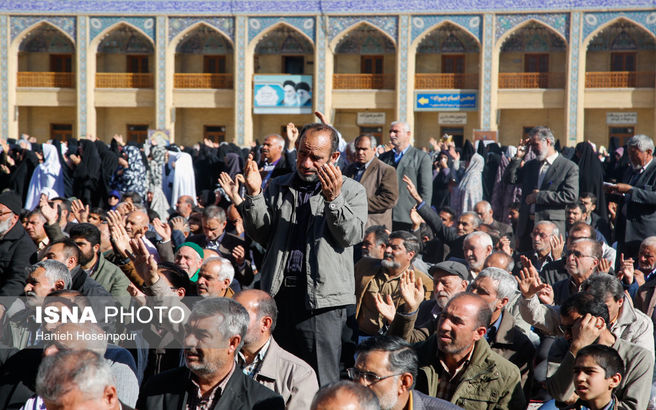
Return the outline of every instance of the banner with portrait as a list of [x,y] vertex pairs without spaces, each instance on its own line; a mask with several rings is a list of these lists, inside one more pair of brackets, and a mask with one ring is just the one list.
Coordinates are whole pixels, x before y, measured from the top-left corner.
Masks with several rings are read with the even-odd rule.
[[312,114],[312,75],[293,75],[283,74],[281,75],[255,75],[253,82],[253,105],[255,114]]

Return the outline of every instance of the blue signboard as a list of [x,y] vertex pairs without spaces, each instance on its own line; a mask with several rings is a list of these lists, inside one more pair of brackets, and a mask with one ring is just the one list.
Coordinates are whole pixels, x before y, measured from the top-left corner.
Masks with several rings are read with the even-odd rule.
[[443,92],[415,92],[415,111],[456,111],[477,110],[477,92],[452,92],[447,91]]
[[312,114],[312,76],[308,75],[255,75],[253,83],[254,91],[253,105],[255,114]]

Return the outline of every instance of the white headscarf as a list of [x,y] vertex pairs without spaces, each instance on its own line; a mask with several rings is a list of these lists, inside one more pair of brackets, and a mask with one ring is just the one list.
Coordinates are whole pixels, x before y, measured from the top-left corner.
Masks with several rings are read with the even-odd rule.
[[475,204],[483,199],[482,173],[485,161],[483,157],[477,153],[472,156],[469,164],[462,179],[451,195],[451,206],[460,214],[474,210]]
[[31,178],[25,205],[25,209],[32,210],[38,206],[41,193],[48,193],[48,189],[57,193],[57,196],[64,196],[64,185],[59,158],[56,147],[50,144],[42,144],[43,154],[43,161],[34,171]]

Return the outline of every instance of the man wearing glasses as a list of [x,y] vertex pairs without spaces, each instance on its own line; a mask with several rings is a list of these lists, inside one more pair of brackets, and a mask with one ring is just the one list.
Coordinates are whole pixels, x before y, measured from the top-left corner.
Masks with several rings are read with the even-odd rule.
[[410,345],[402,339],[390,336],[382,336],[368,339],[357,347],[355,367],[347,369],[348,376],[352,380],[370,389],[376,394],[382,410],[421,409],[430,409],[445,410],[458,409],[460,408],[444,400],[428,396],[413,389],[418,372],[418,357]]

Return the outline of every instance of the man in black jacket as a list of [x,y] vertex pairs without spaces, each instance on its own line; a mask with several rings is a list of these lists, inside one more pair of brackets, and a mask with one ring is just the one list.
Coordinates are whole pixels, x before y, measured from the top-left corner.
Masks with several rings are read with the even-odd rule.
[[196,303],[190,316],[184,341],[185,349],[184,355],[186,366],[171,370],[152,377],[142,390],[137,408],[145,410],[220,409],[285,409],[282,397],[246,376],[235,364],[235,355],[242,346],[249,322],[249,315],[243,306],[233,300],[224,298],[209,298]]
[[[36,246],[19,222],[19,217],[21,210],[21,199],[13,192],[9,191],[0,194],[0,296],[17,296],[22,295],[27,275],[26,270],[37,250]],[[0,317],[5,308],[0,307]]]

